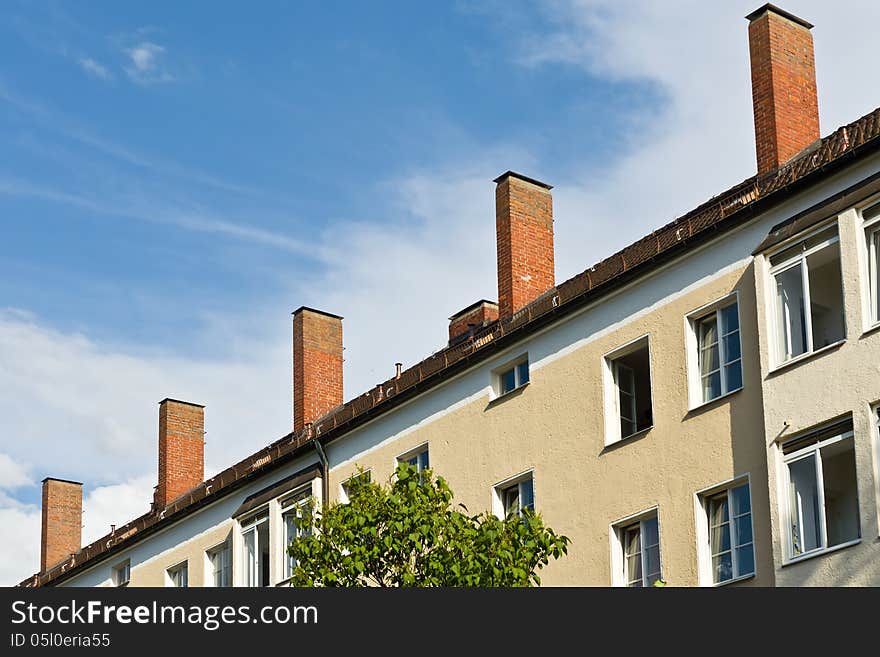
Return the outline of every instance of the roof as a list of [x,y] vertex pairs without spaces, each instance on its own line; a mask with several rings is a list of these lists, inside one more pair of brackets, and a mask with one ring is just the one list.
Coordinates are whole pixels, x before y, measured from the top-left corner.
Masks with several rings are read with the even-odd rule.
[[513,315],[475,332],[467,341],[443,349],[392,378],[345,403],[298,431],[288,434],[194,488],[157,512],[147,513],[85,547],[70,558],[21,582],[20,586],[33,587],[59,582],[234,491],[314,448],[314,442],[327,443],[443,382],[446,378],[488,358],[510,344],[571,313],[684,253],[689,248],[707,241],[747,221],[796,192],[854,160],[880,150],[880,107],[858,120],[840,128],[772,173],[751,177],[548,291]]

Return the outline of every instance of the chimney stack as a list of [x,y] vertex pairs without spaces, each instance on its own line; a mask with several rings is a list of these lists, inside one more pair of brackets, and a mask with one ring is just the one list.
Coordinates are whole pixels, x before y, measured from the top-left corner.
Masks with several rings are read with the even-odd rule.
[[204,406],[187,402],[166,398],[159,403],[159,444],[158,485],[156,489],[154,502],[156,509],[160,510],[180,496],[200,484],[204,479]]
[[496,184],[496,218],[498,285],[498,306],[500,319],[506,319],[555,285],[553,227],[551,186],[536,180],[509,171],[494,180]]
[[41,554],[40,571],[45,572],[49,568],[64,560],[81,549],[82,525],[82,483],[53,478],[47,478],[42,481],[41,536]]
[[818,108],[813,41],[809,23],[769,3],[745,17],[749,20],[749,43],[758,176],[775,170],[820,139]]
[[342,317],[303,306],[293,313],[293,427],[296,432],[343,403],[343,362]]
[[449,318],[449,346],[462,341],[477,331],[498,319],[499,315],[498,304],[487,300],[481,300],[463,309]]

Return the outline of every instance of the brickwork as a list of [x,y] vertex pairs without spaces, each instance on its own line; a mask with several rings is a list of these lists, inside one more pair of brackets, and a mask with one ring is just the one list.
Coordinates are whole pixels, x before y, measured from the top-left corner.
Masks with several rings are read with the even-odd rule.
[[449,331],[449,343],[454,342],[456,338],[474,329],[480,329],[497,320],[499,316],[498,304],[485,300],[467,308],[450,318]]
[[67,558],[81,549],[82,523],[82,483],[47,478],[42,481],[41,538],[41,572],[45,572],[50,567]]
[[293,431],[301,430],[304,425],[322,416],[343,403],[343,367],[342,318],[304,307],[295,311],[293,320]]
[[809,25],[793,17],[779,13],[771,7],[766,7],[749,17],[749,42],[758,175],[762,175],[777,169],[820,138],[813,41]]
[[545,292],[553,288],[555,281],[552,202],[549,186],[508,172],[496,180],[496,222],[498,277],[498,302],[500,319],[507,318]]
[[158,485],[155,498],[157,508],[162,509],[170,502],[200,484],[204,478],[204,406],[168,399],[159,403],[159,444]]

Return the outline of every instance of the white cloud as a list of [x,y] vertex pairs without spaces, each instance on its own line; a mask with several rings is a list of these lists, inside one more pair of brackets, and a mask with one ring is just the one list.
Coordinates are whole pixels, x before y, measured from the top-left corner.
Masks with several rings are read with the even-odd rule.
[[83,57],[78,60],[78,63],[84,71],[96,77],[106,80],[112,79],[112,75],[107,68],[95,60],[89,57]]
[[28,467],[15,461],[8,455],[4,453],[0,453],[0,489],[11,490],[33,483],[28,474]]
[[142,41],[136,45],[123,50],[131,64],[125,67],[126,72],[132,81],[144,84],[173,81],[175,77],[164,65],[166,49],[161,45],[148,41]]

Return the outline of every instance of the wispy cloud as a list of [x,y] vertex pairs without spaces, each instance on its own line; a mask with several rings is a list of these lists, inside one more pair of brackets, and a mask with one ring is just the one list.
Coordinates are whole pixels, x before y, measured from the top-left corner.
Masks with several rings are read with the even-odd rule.
[[319,258],[321,251],[312,244],[295,239],[285,234],[234,221],[205,210],[189,209],[167,204],[159,204],[150,199],[130,197],[93,197],[69,192],[27,180],[12,178],[0,178],[0,194],[12,197],[32,198],[75,207],[106,216],[126,218],[154,223],[169,224],[185,230],[222,235],[238,240],[285,251],[309,258]]
[[171,82],[176,79],[167,67],[166,62],[166,47],[149,41],[142,41],[131,47],[125,48],[124,52],[129,60],[129,64],[124,69],[131,80],[140,84],[147,84]]
[[113,77],[110,71],[104,66],[92,58],[88,57],[83,57],[78,60],[78,63],[85,72],[91,75],[105,80],[109,80]]

